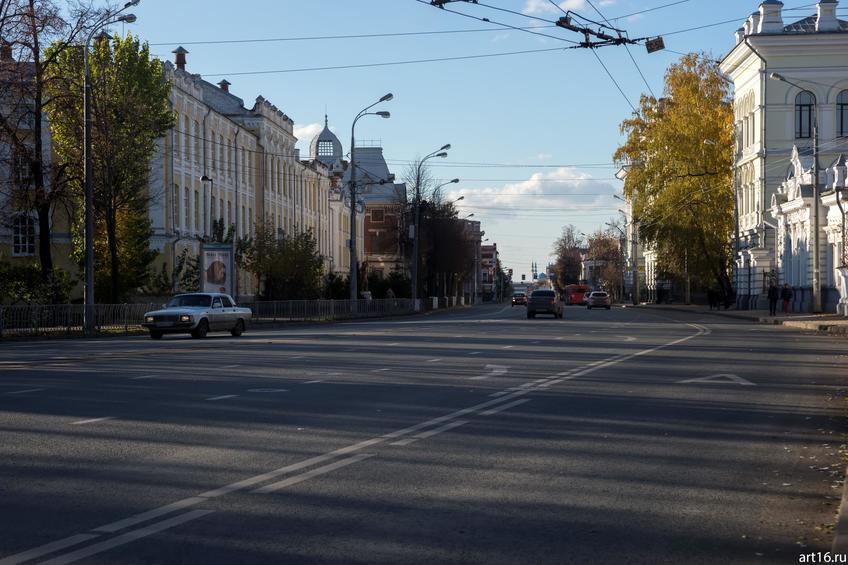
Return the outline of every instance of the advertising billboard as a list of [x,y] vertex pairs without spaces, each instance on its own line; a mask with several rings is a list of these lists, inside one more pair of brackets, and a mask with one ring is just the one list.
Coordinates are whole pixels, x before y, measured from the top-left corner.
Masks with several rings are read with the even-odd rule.
[[231,245],[204,245],[201,250],[201,292],[218,292],[233,295],[233,255]]

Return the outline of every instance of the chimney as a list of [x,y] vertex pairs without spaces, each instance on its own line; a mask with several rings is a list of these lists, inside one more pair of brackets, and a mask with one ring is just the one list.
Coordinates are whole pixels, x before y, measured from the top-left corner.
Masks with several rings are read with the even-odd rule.
[[766,0],[760,4],[759,9],[760,16],[758,33],[783,33],[783,28],[782,11],[783,3],[778,0]]
[[12,46],[9,42],[4,41],[0,43],[0,61],[4,61],[9,62],[13,61],[13,57]]
[[735,35],[736,43],[737,44],[741,43],[744,39],[745,35],[745,30],[744,28],[740,28],[736,31]]
[[838,2],[837,0],[820,0],[818,3],[818,13],[816,27],[816,31],[821,32],[840,31],[841,29],[839,21],[837,18],[836,13]]
[[755,34],[760,33],[760,28],[759,24],[761,19],[761,16],[759,12],[753,12],[749,18],[751,34]]
[[175,64],[177,69],[185,71],[186,63],[186,56],[189,52],[181,46],[180,46],[171,52],[175,54]]
[[229,91],[229,86],[232,84],[225,79],[224,79],[217,83],[221,90],[228,93]]

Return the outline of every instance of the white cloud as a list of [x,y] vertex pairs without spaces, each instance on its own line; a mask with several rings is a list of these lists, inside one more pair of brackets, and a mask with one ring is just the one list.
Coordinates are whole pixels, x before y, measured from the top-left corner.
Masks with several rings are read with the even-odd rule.
[[464,211],[475,212],[475,218],[485,217],[488,210],[496,211],[498,216],[509,215],[520,216],[523,211],[533,210],[536,214],[541,209],[554,209],[560,211],[565,215],[571,212],[576,213],[595,214],[605,207],[609,207],[612,214],[616,208],[609,197],[618,191],[610,183],[594,179],[592,175],[573,167],[563,167],[550,171],[533,173],[527,180],[499,187],[467,188],[451,192],[447,197],[452,200],[464,195],[461,207]]
[[314,137],[318,135],[323,129],[323,124],[319,123],[311,123],[305,125],[295,126],[293,131],[294,135],[298,140],[298,145],[304,144],[308,145]]

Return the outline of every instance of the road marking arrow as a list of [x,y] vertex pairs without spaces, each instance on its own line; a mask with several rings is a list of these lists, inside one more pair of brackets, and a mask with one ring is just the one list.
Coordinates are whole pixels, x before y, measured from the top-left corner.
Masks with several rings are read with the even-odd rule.
[[734,374],[714,374],[714,375],[677,381],[679,383],[698,383],[729,384],[736,384],[746,386],[756,386],[755,383]]
[[508,367],[500,365],[486,364],[485,369],[490,371],[488,374],[471,377],[471,380],[481,380],[489,378],[489,377],[505,375],[508,371]]

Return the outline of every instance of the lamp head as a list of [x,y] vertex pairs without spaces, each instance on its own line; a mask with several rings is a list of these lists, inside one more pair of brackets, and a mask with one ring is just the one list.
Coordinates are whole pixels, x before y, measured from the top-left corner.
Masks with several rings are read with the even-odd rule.
[[201,176],[200,181],[203,182],[212,182],[212,179],[208,176],[204,174],[204,175]]
[[782,81],[785,82],[786,80],[784,76],[780,74],[775,72],[771,72],[768,77],[772,80]]
[[456,178],[450,181],[450,183],[458,183],[460,179]]
[[387,93],[387,94],[380,98],[379,102],[384,102],[389,101],[393,99],[393,94],[391,93]]
[[130,0],[124,4],[124,9],[131,7],[136,6],[140,3],[140,0]]
[[451,149],[451,144],[446,144],[440,148],[440,151],[446,151],[450,149]]
[[376,112],[376,116],[377,115],[385,119],[391,118],[389,117],[391,116],[390,112],[386,111],[380,111]]
[[448,156],[448,153],[443,151],[443,152],[438,153],[436,156],[439,157],[444,158]]
[[465,196],[463,195],[461,196],[454,201],[457,202],[463,200],[464,200]]
[[119,21],[131,24],[135,22],[136,22],[137,18],[134,14],[127,14],[122,16],[118,17],[118,21]]

